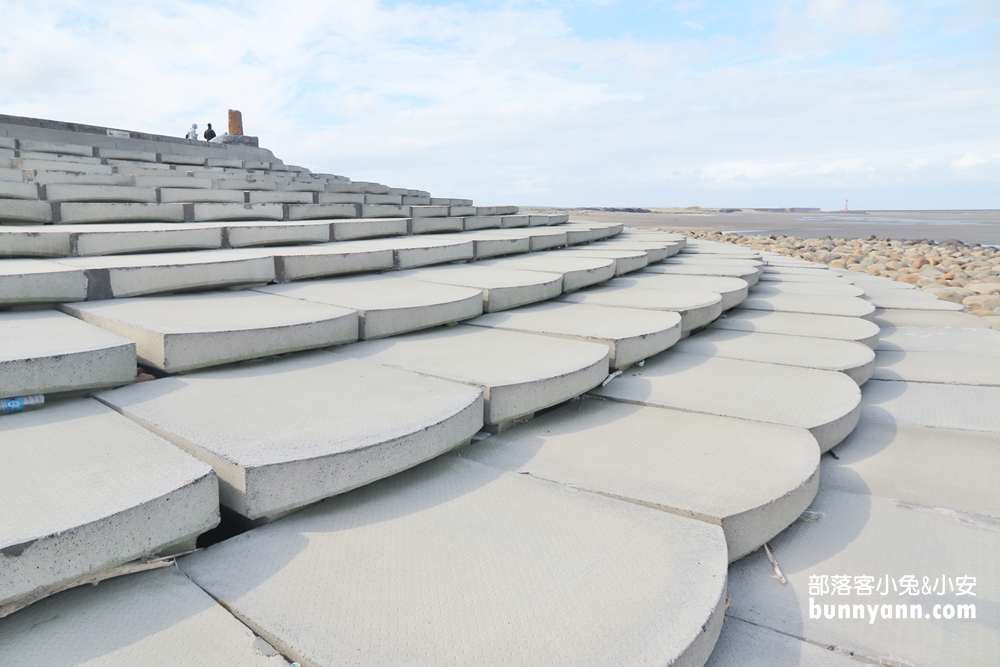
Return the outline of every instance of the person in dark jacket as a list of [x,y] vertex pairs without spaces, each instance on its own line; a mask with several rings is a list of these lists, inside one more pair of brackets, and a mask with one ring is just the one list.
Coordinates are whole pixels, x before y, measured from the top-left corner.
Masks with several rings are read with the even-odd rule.
[[205,141],[210,141],[217,136],[212,127],[211,123],[208,123],[207,128],[203,134]]

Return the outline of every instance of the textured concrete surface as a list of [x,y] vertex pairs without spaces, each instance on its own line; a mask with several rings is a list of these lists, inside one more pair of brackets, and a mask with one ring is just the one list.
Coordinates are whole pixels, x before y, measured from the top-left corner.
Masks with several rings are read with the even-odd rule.
[[168,250],[218,249],[222,244],[222,231],[220,226],[191,224],[183,225],[164,223],[127,223],[117,224],[26,226],[0,228],[0,256],[15,257],[57,257],[133,253]]
[[100,394],[99,398],[130,418],[211,465],[219,475],[221,504],[250,519],[276,516],[398,472],[466,442],[482,426],[483,394],[475,388],[323,352],[317,352],[288,359],[252,364],[154,381]]
[[880,422],[888,422],[967,431],[980,431],[1000,433],[1000,388],[893,381],[871,380],[865,387],[862,404],[862,413],[865,419]]
[[688,667],[703,664],[716,640],[725,600],[726,556],[720,527],[514,474],[450,455],[220,544],[183,560],[182,569],[282,652],[304,664],[361,664],[511,665],[666,664]]
[[[217,480],[210,467],[195,459],[94,400],[76,399],[47,406],[42,410],[4,416],[0,423],[0,538],[0,605],[25,597],[38,589],[66,583],[190,540],[218,523]],[[11,620],[0,621],[0,632]],[[0,642],[0,657],[5,650]]]
[[573,398],[600,384],[608,374],[609,351],[606,345],[507,331],[459,325],[452,327],[374,341],[369,341],[346,347],[337,354],[481,387],[485,396],[485,423],[494,426],[503,426],[515,419],[529,417],[535,412]]
[[663,289],[679,291],[690,290],[707,290],[719,294],[723,311],[734,307],[747,297],[748,291],[748,285],[746,281],[736,278],[709,276],[670,275],[648,272],[637,272],[625,277],[618,278],[608,283],[608,287],[629,286],[656,289]]
[[727,263],[671,263],[669,261],[649,267],[648,271],[662,274],[675,275],[710,276],[728,277],[742,279],[752,286],[758,282],[760,272],[759,268],[749,267],[742,267]]
[[821,272],[808,272],[810,273],[787,274],[761,273],[760,282],[769,284],[773,283],[782,284],[830,284],[834,285],[853,284],[844,277],[831,272],[819,273]]
[[23,304],[48,303],[83,300],[87,294],[88,280],[83,270],[64,266],[54,262],[32,259],[0,259],[0,306]]
[[873,322],[884,329],[901,327],[966,328],[979,328],[990,329],[990,323],[984,319],[965,313],[924,310],[878,309],[874,313]]
[[329,223],[325,221],[317,222],[303,222],[273,221],[263,220],[261,221],[229,222],[224,224],[227,245],[234,248],[271,245],[326,243],[331,240]]
[[876,364],[876,355],[870,347],[856,342],[813,337],[717,329],[712,329],[689,338],[678,344],[676,351],[694,354],[794,366],[842,372],[860,385],[865,383],[871,377]]
[[563,296],[561,301],[591,305],[671,311],[681,314],[683,331],[688,332],[709,323],[720,315],[722,310],[721,297],[716,293],[705,290],[689,290],[677,291],[628,286],[620,287],[612,287],[598,286],[587,290]]
[[825,296],[806,294],[787,293],[770,296],[757,297],[752,293],[741,305],[744,309],[852,317],[859,317],[871,319],[875,311],[874,306],[860,298],[845,296]]
[[277,282],[285,282],[352,273],[387,270],[393,267],[394,258],[391,249],[377,249],[358,246],[365,241],[346,243],[332,243],[301,247],[267,248],[239,251],[246,255],[273,259]]
[[[1000,564],[994,556],[1000,549],[1000,532],[994,527],[969,525],[940,508],[914,506],[889,498],[821,489],[811,508],[815,521],[798,522],[769,543],[789,585],[784,588],[776,579],[770,563],[761,553],[744,559],[730,567],[730,608],[727,615],[794,637],[799,637],[870,664],[938,666],[991,666],[1000,652],[1000,639],[995,630]],[[850,583],[849,595],[810,595],[810,576],[847,575]],[[936,579],[939,593],[941,577],[954,579],[966,576],[976,577],[975,595],[958,596],[950,588],[943,596],[933,592]],[[976,606],[976,620],[932,618],[934,605],[957,605],[971,603]],[[864,618],[810,618],[810,598],[825,615],[825,607],[837,615],[841,604],[853,615],[855,605],[863,605]],[[856,593],[854,577],[872,576],[872,588],[882,579],[881,591],[862,596]],[[883,618],[883,612],[895,616],[896,605],[905,605],[908,616],[914,604],[921,604],[921,618]],[[898,586],[899,579],[908,575],[915,578],[920,594],[907,596]]]
[[132,341],[58,312],[50,310],[32,310],[21,312],[0,312],[0,398],[74,391],[127,384],[134,380],[136,368],[136,348]]
[[680,245],[668,242],[629,241],[615,238],[610,240],[591,244],[583,248],[588,249],[596,249],[601,250],[605,249],[646,252],[648,263],[656,263],[676,254],[680,251]]
[[609,349],[611,369],[625,368],[636,362],[659,353],[677,342],[681,334],[681,317],[676,313],[624,308],[592,306],[586,304],[549,302],[485,315],[469,322],[470,325],[577,339],[607,345]]
[[149,298],[118,299],[65,305],[63,311],[88,323],[134,341],[137,355],[142,363],[173,373],[302,350],[354,342],[358,339],[358,313],[352,309],[251,291],[238,291]]
[[881,350],[876,353],[875,368],[872,378],[884,380],[1000,387],[1000,356],[956,351],[897,351]]
[[358,312],[360,339],[370,339],[385,337],[472,318],[482,314],[484,303],[481,289],[414,281],[388,274],[384,275],[369,275],[264,287],[257,291],[354,309]]
[[648,254],[644,251],[618,250],[594,247],[588,244],[566,250],[555,251],[561,256],[572,257],[594,257],[615,260],[615,276],[621,276],[645,268],[649,261]]
[[352,246],[360,249],[383,250],[392,250],[394,258],[394,268],[405,269],[454,262],[461,262],[472,260],[474,256],[474,245],[472,239],[464,239],[452,234],[440,239],[432,235],[417,237],[396,237],[352,242]]
[[554,298],[562,293],[562,274],[528,270],[500,268],[495,266],[462,265],[452,267],[430,268],[401,272],[397,275],[402,278],[423,282],[452,285],[482,290],[483,312],[495,312]]
[[605,282],[614,276],[615,263],[613,259],[562,256],[560,252],[548,252],[479,263],[483,266],[510,269],[520,269],[534,271],[541,271],[563,275],[563,292],[571,292],[588,286]]
[[78,665],[88,667],[121,667],[125,665],[141,665],[153,667],[206,664],[222,667],[285,667],[290,663],[174,567],[104,581],[97,587],[87,586],[62,593],[0,622],[0,662],[9,665]]
[[88,299],[120,298],[160,293],[267,283],[275,280],[274,261],[270,256],[256,256],[245,250],[206,250],[208,251],[58,259],[58,263],[71,268],[86,270],[89,276]]
[[341,241],[406,235],[407,231],[407,219],[388,218],[386,219],[374,219],[330,221],[332,240]]
[[880,330],[877,324],[861,318],[781,312],[773,312],[737,308],[726,313],[712,324],[713,328],[721,329],[758,332],[854,341],[873,348],[879,343]]
[[934,311],[944,311],[961,312],[963,308],[962,304],[938,299],[931,294],[920,290],[883,290],[877,291],[868,289],[864,298],[878,308],[887,309]]
[[[582,405],[572,403],[504,433],[486,439],[460,451],[460,456],[511,471],[530,475],[722,526],[726,536],[730,562],[757,548],[795,520],[814,498],[819,482],[819,451],[812,436],[804,429],[607,401],[585,400]],[[755,483],[744,483],[749,476]]]
[[861,392],[857,384],[842,373],[680,353],[672,350],[646,362],[644,367],[630,369],[604,387],[593,390],[595,395],[621,401],[807,428],[816,439],[822,451],[826,451],[844,439],[856,425],[860,414]]
[[842,280],[843,284],[822,282],[786,282],[764,281],[757,284],[752,292],[756,296],[770,296],[788,293],[817,295],[824,296],[839,296],[860,297],[865,294],[865,290]]
[[535,227],[528,229],[483,230],[475,233],[484,237],[523,238],[528,240],[530,251],[534,252],[564,246],[568,243],[567,233],[557,227],[553,228],[547,227]]
[[946,352],[952,351],[966,353],[983,354],[995,356],[1000,355],[1000,332],[988,329],[968,329],[921,327],[905,327],[903,328],[890,328],[880,336],[877,350],[882,351]]
[[705,667],[858,667],[859,663],[849,656],[833,652],[829,649],[727,615],[719,640]]

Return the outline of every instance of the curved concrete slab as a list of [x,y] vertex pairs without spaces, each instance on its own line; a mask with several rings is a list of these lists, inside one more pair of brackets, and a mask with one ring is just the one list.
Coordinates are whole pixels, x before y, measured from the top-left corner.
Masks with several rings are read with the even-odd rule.
[[265,221],[234,222],[224,223],[226,246],[235,248],[273,245],[318,244],[332,241],[329,221],[309,222]]
[[85,665],[89,667],[116,667],[129,664],[152,666],[210,664],[222,667],[287,667],[287,661],[182,573],[171,567],[108,580],[96,586],[78,588],[39,603],[4,620],[0,625],[0,663],[11,665]]
[[566,246],[568,242],[567,232],[558,228],[538,227],[533,227],[528,229],[521,229],[509,228],[501,230],[484,230],[473,233],[486,238],[492,237],[507,238],[520,238],[528,240],[530,252],[535,252],[548,249]]
[[407,235],[407,219],[395,218],[377,219],[373,218],[365,219],[329,220],[331,232],[331,241],[344,241]]
[[820,454],[813,437],[804,429],[606,401],[587,400],[580,406],[571,404],[540,417],[523,426],[489,438],[462,450],[460,456],[513,472],[530,475],[718,525],[724,529],[730,563],[757,548],[793,522],[812,501],[818,488]]
[[733,244],[700,240],[689,240],[682,252],[684,254],[720,254],[753,257],[759,258],[762,254],[758,251]]
[[706,325],[718,317],[722,311],[722,300],[719,294],[705,290],[689,290],[677,291],[628,286],[624,287],[611,287],[599,286],[561,297],[560,301],[599,306],[606,306],[677,312],[682,317],[682,332],[688,332]]
[[908,424],[965,431],[981,431],[1000,434],[1000,388],[875,380],[868,382],[863,393],[862,410],[863,419],[871,421]]
[[262,287],[256,291],[353,309],[359,313],[359,338],[363,340],[385,337],[473,318],[482,314],[484,305],[482,290],[445,284],[427,283],[401,278],[395,275],[378,274]]
[[761,282],[771,284],[829,284],[836,285],[853,284],[837,274],[830,272],[823,273],[819,272],[811,272],[809,273],[785,274],[763,273],[760,278]]
[[723,630],[714,650],[704,667],[774,667],[778,665],[801,667],[857,667],[858,663],[852,658],[789,635],[727,615]]
[[649,261],[648,254],[644,251],[634,250],[618,250],[595,247],[588,244],[565,250],[556,251],[562,256],[575,257],[612,259],[615,263],[615,275],[620,276],[646,267]]
[[860,272],[843,270],[844,269],[831,269],[831,271],[838,273],[842,278],[847,281],[865,288],[887,290],[887,289],[902,290],[915,290],[915,286],[908,283],[895,281],[887,277],[875,276]]
[[88,279],[83,269],[67,267],[57,263],[38,259],[0,259],[0,307],[23,304],[57,303],[67,301],[78,301],[86,298],[88,286]]
[[724,255],[694,254],[690,255],[686,254],[679,254],[668,259],[663,263],[674,265],[697,265],[708,264],[713,266],[724,264],[732,266],[744,267],[763,268],[764,262],[759,258],[739,257]]
[[49,310],[16,312],[0,312],[0,398],[76,391],[128,384],[134,380],[136,373],[136,346],[132,341],[58,312]]
[[624,368],[659,353],[676,343],[681,335],[681,317],[676,313],[596,306],[577,303],[549,302],[482,316],[468,323],[475,326],[577,339],[607,345],[609,349],[611,369]]
[[296,246],[277,248],[246,249],[237,251],[246,256],[253,257],[272,258],[275,267],[276,279],[280,283],[354,273],[390,270],[394,265],[393,251],[389,249],[377,249],[361,247],[362,241],[344,243],[331,243],[306,246]]
[[852,317],[871,319],[875,311],[874,306],[858,297],[813,295],[809,294],[788,293],[757,297],[752,294],[741,304],[742,308],[750,310],[761,310],[771,312],[784,312]]
[[463,265],[451,267],[429,268],[413,271],[399,272],[398,277],[416,281],[459,286],[482,290],[483,312],[495,312],[554,298],[562,293],[562,275],[535,271],[471,265]]
[[629,241],[616,238],[609,240],[590,244],[580,249],[605,249],[646,252],[648,264],[657,263],[680,252],[680,245],[670,242]]
[[747,297],[749,287],[747,282],[741,279],[715,276],[672,275],[649,272],[638,272],[625,277],[617,278],[607,284],[611,287],[625,287],[630,286],[655,289],[680,290],[707,290],[720,294],[723,311],[734,307]]
[[529,417],[535,412],[573,398],[600,384],[608,375],[609,351],[607,345],[515,332],[462,325],[351,345],[337,354],[481,387],[485,396],[485,423],[492,426],[507,427],[515,419]]
[[742,331],[751,331],[798,336],[805,336],[858,342],[874,349],[879,342],[880,336],[879,326],[873,322],[860,318],[781,312],[773,312],[737,308],[726,313],[712,324],[712,328]]
[[842,281],[843,284],[827,282],[786,282],[764,281],[755,286],[753,294],[757,296],[770,296],[788,293],[817,295],[822,296],[842,296],[861,297],[865,295],[864,289]]
[[766,274],[781,276],[794,275],[801,275],[808,276],[823,275],[831,273],[825,266],[818,265],[804,266],[778,266],[771,264],[766,264],[762,271]]
[[571,292],[588,286],[605,282],[614,276],[615,268],[615,260],[602,258],[574,257],[566,257],[556,252],[547,252],[512,258],[480,262],[479,266],[507,269],[517,269],[548,272],[563,275],[563,292]]
[[885,309],[908,310],[941,311],[961,312],[963,308],[962,304],[938,299],[929,293],[918,290],[909,291],[897,290],[889,290],[879,291],[868,289],[864,298],[878,308]]
[[212,469],[92,399],[77,399],[47,406],[44,410],[4,416],[0,422],[0,539],[0,607],[13,601],[31,599],[52,586],[69,584],[94,573],[180,545],[187,549],[199,534],[219,524],[218,484]]
[[930,310],[902,309],[877,309],[874,313],[873,322],[884,329],[888,328],[907,327],[952,328],[980,328],[989,329],[991,326],[988,320],[966,313]]
[[474,244],[472,238],[463,238],[459,235],[446,235],[442,238],[432,235],[418,237],[410,236],[385,238],[350,242],[354,248],[366,250],[392,250],[394,258],[394,268],[406,269],[445,263],[470,261],[474,258]]
[[875,366],[873,378],[883,380],[1000,387],[1000,356],[956,351],[899,351],[879,350],[876,354]]
[[305,664],[338,664],[348,654],[352,662],[366,665],[420,663],[517,667],[522,665],[641,664],[700,666],[707,659],[720,629],[725,601],[726,557],[722,530],[717,526],[515,474],[450,455],[217,545],[181,561],[183,571],[283,653]]
[[855,342],[823,338],[718,329],[711,329],[688,338],[678,344],[675,351],[701,355],[842,372],[860,385],[868,381],[876,365],[876,355],[870,347]]
[[861,392],[857,384],[842,373],[740,360],[709,357],[670,351],[646,362],[644,367],[630,369],[608,384],[592,391],[596,395],[620,401],[806,428],[816,437],[821,451],[827,451],[846,437],[857,424],[860,412]]
[[479,389],[322,352],[292,358],[166,378],[100,394],[99,399],[150,430],[213,466],[220,478],[220,502],[248,519],[275,517],[398,472],[464,443],[482,427],[483,399]]
[[876,350],[881,351],[946,352],[952,351],[996,356],[1000,355],[1000,331],[988,329],[967,329],[920,327],[907,327],[894,329],[882,333]]
[[647,271],[657,273],[673,275],[714,276],[736,278],[744,280],[751,286],[757,283],[761,272],[759,267],[746,266],[742,267],[724,263],[672,263],[668,261],[648,267]]
[[358,339],[358,314],[356,310],[247,290],[243,291],[111,300],[63,305],[61,310],[79,319],[135,342],[137,356],[142,363],[170,373],[180,372],[302,350],[354,342]]

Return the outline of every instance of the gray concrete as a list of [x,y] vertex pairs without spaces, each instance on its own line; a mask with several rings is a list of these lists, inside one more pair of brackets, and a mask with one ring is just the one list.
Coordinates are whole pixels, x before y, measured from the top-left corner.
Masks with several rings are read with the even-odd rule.
[[589,286],[605,282],[614,276],[615,263],[614,259],[579,257],[567,257],[558,253],[551,252],[479,263],[479,265],[504,269],[515,269],[553,273],[563,276],[563,292],[571,292]]
[[979,431],[991,433],[1000,433],[1000,388],[872,380],[866,386],[863,395],[862,414],[865,419],[874,422],[905,424],[963,431]]
[[873,378],[881,380],[892,380],[910,382],[921,382],[1000,387],[1000,356],[950,350],[946,351],[923,351],[881,350],[876,353],[875,368]]
[[861,392],[857,384],[843,373],[681,353],[672,350],[648,361],[642,368],[635,367],[593,393],[614,400],[807,428],[817,440],[821,451],[827,451],[846,437],[857,424],[860,412]]
[[717,293],[721,298],[722,309],[726,311],[738,305],[747,297],[749,287],[747,282],[741,279],[715,276],[704,276],[672,275],[649,272],[637,272],[625,277],[617,278],[609,282],[607,286],[616,287],[636,287],[679,291],[694,290],[707,290]]
[[594,247],[588,244],[570,249],[554,251],[558,252],[560,256],[609,259],[615,260],[615,276],[621,276],[645,268],[648,263],[648,254],[644,251],[638,251],[618,250]]
[[410,280],[391,274],[381,274],[263,287],[257,291],[354,309],[358,312],[360,339],[380,338],[464,320],[479,316],[483,310],[484,303],[481,290],[451,285],[428,283]]
[[229,190],[173,188],[160,188],[160,203],[219,203],[244,204],[244,192]]
[[486,237],[517,238],[526,238],[529,243],[529,250],[533,252],[566,246],[568,241],[566,232],[557,228],[538,227],[534,228],[522,229],[482,230],[476,234]]
[[478,260],[510,255],[528,253],[530,249],[530,241],[528,237],[496,235],[491,235],[487,232],[467,232],[459,234],[454,234],[435,236],[434,238],[461,240],[471,239],[473,243],[474,259]]
[[22,312],[0,312],[0,398],[75,391],[128,384],[135,379],[136,347],[131,341],[52,310],[31,310]]
[[485,396],[485,423],[491,426],[502,428],[521,418],[529,417],[535,412],[573,398],[600,384],[608,374],[608,348],[604,345],[515,332],[460,325],[392,338],[365,342],[346,347],[337,354],[481,387]]
[[990,323],[983,319],[967,313],[910,309],[876,309],[872,321],[884,329],[890,329],[899,327],[962,328],[990,328]]
[[337,204],[326,203],[318,204],[289,204],[289,220],[298,220],[353,219],[358,218],[358,205],[346,203]]
[[[0,471],[0,605],[31,597],[44,589],[68,583],[112,567],[185,544],[218,523],[217,478],[210,468],[92,399],[74,399],[37,410],[0,418],[0,449],[4,463]],[[0,634],[12,620],[0,621]],[[5,640],[0,646],[0,657],[9,645]]]
[[722,301],[718,294],[705,290],[691,290],[677,291],[628,286],[624,287],[612,287],[598,286],[563,296],[561,301],[593,305],[669,311],[680,313],[682,320],[682,330],[686,333],[706,325],[718,317],[722,311]]
[[22,200],[2,200],[0,204],[0,223],[29,224],[45,224],[53,221],[51,204],[47,202]]
[[96,587],[86,586],[44,601],[5,620],[0,626],[0,662],[11,665],[62,665],[79,664],[91,667],[118,667],[129,664],[163,667],[178,665],[212,664],[221,667],[285,667],[289,664],[278,653],[174,567],[105,581]]
[[356,243],[331,243],[300,247],[264,248],[241,251],[245,256],[267,258],[273,258],[275,269],[276,281],[281,283],[314,278],[371,271],[387,270],[393,267],[392,250],[361,247]]
[[606,401],[587,400],[582,406],[571,404],[521,426],[462,450],[461,456],[511,471],[538,477],[722,526],[725,533],[730,562],[750,552],[791,524],[812,501],[819,485],[819,451],[812,436],[804,429]]
[[679,244],[668,242],[658,243],[654,242],[621,240],[616,238],[609,241],[599,242],[584,246],[587,248],[608,249],[646,252],[648,263],[651,264],[662,261],[678,253],[681,248]]
[[714,264],[706,263],[702,264],[686,263],[673,264],[668,261],[647,268],[649,272],[672,275],[712,276],[736,278],[744,280],[751,286],[757,283],[760,275],[760,268],[750,267],[741,267],[722,263]]
[[919,290],[876,290],[868,289],[864,298],[878,308],[883,309],[961,312],[963,308],[962,304],[938,299],[932,294]]
[[[409,226],[409,233],[416,234],[459,232],[463,231],[463,218],[459,217],[418,217],[415,215],[410,219]],[[443,207],[430,207],[433,208],[445,208]],[[419,207],[412,207],[415,209],[421,208]]]
[[880,330],[877,324],[860,318],[781,312],[771,312],[738,308],[726,313],[712,324],[712,328],[740,331],[756,331],[766,333],[813,337],[857,342],[874,349],[879,342]]
[[932,352],[957,352],[1000,356],[1000,332],[988,329],[967,329],[920,327],[889,329],[881,334],[877,349],[881,351]]
[[352,247],[375,250],[391,250],[393,254],[394,268],[405,269],[451,262],[461,262],[472,260],[474,256],[474,245],[472,239],[466,239],[459,236],[452,236],[441,238],[432,236],[428,237],[405,237],[376,239],[352,242]]
[[783,312],[852,317],[872,319],[875,311],[874,306],[858,297],[813,295],[809,294],[787,293],[758,297],[752,293],[741,305],[742,309],[761,310],[771,312]]
[[562,294],[562,275],[554,273],[516,269],[510,269],[473,265],[463,265],[451,267],[428,268],[398,273],[400,277],[424,282],[453,285],[482,290],[484,312],[495,312],[554,298]]
[[208,251],[59,259],[58,263],[71,268],[86,270],[89,277],[88,298],[94,300],[234,286],[268,283],[275,280],[274,261],[270,256],[253,256],[252,251],[232,250],[206,250]]
[[181,566],[190,577],[291,658],[306,664],[338,665],[348,655],[353,663],[394,665],[430,661],[437,665],[529,666],[598,664],[699,666],[707,658],[718,635],[725,599],[726,560],[722,529],[698,521],[537,480],[449,456],[215,546],[184,560]]
[[351,309],[250,291],[238,291],[149,298],[120,299],[63,305],[63,311],[88,323],[134,341],[136,354],[143,364],[173,373],[296,351],[355,342],[358,338],[358,313]]
[[230,222],[224,224],[226,245],[232,248],[273,245],[326,243],[330,241],[330,224],[324,221],[314,222],[258,221],[250,222]]
[[204,222],[238,220],[282,220],[284,216],[283,206],[279,204],[251,204],[229,203],[195,203],[193,207],[195,221]]
[[814,337],[718,329],[711,329],[683,341],[677,346],[676,351],[707,356],[763,362],[768,363],[842,372],[860,385],[868,381],[877,365],[875,352],[868,346],[856,342]]
[[705,667],[858,667],[859,663],[849,656],[834,652],[821,646],[727,615],[718,641]]
[[51,303],[82,300],[86,298],[88,286],[88,279],[82,269],[69,267],[49,261],[33,259],[0,259],[0,307],[13,305],[28,304]]
[[407,219],[393,218],[386,219],[376,219],[331,221],[331,238],[335,241],[343,241],[361,239],[407,235]]
[[157,380],[101,394],[99,398],[135,421],[213,466],[219,475],[221,504],[250,519],[274,517],[398,472],[466,442],[482,425],[483,398],[479,389],[319,351],[291,358]]
[[575,339],[607,345],[609,349],[609,362],[612,369],[626,368],[639,361],[659,353],[676,343],[681,335],[681,317],[676,313],[596,306],[574,303],[549,302],[485,315],[469,322],[470,325]]
[[184,222],[184,204],[128,203],[64,203],[59,206],[60,216],[58,223],[67,224],[130,222]]
[[502,220],[499,216],[473,215],[475,216],[467,216],[463,217],[463,230],[468,231],[487,229],[500,229]]
[[864,289],[845,282],[841,284],[826,282],[793,282],[763,281],[756,284],[752,293],[756,296],[770,296],[789,293],[800,294],[808,294],[820,296],[841,296],[862,297],[866,294]]

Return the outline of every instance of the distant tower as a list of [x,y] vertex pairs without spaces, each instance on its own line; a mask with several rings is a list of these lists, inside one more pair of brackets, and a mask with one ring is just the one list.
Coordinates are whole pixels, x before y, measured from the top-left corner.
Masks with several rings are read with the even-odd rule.
[[849,211],[848,204],[849,200],[845,199],[845,205],[844,212],[848,212]]

